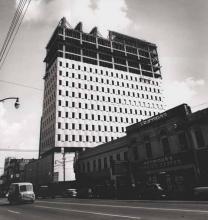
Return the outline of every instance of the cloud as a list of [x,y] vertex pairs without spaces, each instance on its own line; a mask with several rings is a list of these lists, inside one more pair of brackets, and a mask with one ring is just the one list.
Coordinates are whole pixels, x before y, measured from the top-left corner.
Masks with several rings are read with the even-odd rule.
[[20,157],[30,158],[37,157],[37,153],[31,152],[27,153],[22,153],[21,150],[22,149],[36,150],[38,142],[37,141],[37,137],[34,136],[35,132],[33,126],[29,126],[27,125],[32,125],[35,120],[37,120],[34,115],[27,115],[24,120],[17,122],[10,122],[10,121],[6,119],[6,111],[3,105],[0,102],[0,149],[10,148],[14,149],[19,149],[19,152],[5,151],[0,151],[0,167],[3,167],[5,157],[11,156]]
[[37,120],[36,116],[32,114],[28,115],[26,115],[24,119],[20,121],[16,121],[10,122],[10,121],[6,119],[6,111],[3,105],[1,103],[0,106],[0,131],[1,129],[0,138],[0,148],[11,148],[9,147],[21,148],[34,149],[34,145],[35,143],[37,148],[38,141],[30,134],[35,133],[35,128],[32,126],[28,127],[29,124]]
[[96,2],[92,0],[52,0],[48,1],[44,0],[32,0],[27,12],[24,20],[27,22],[32,22],[50,24],[57,22],[64,16],[66,17],[69,23],[74,27],[79,21],[83,21],[84,25],[84,31],[90,31],[94,26],[98,26],[99,29],[102,35],[106,36],[108,30],[110,29],[118,31],[122,31],[129,26],[130,26],[132,21],[127,17],[127,11],[128,9],[125,0],[97,0]]
[[197,80],[192,77],[188,77],[183,81],[172,81],[174,82],[167,81],[164,86],[164,93],[166,101],[166,104],[168,109],[177,105],[184,103],[190,104],[191,103],[193,98],[197,95],[197,90],[205,84],[205,82],[203,79],[199,79]]

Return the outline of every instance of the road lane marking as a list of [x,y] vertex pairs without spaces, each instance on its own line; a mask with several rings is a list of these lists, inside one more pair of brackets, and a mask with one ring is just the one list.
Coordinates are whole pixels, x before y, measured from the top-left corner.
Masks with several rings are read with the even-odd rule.
[[69,209],[57,208],[46,206],[40,206],[34,205],[34,207],[36,207],[48,209],[59,210],[61,211],[74,212],[87,214],[100,215],[104,216],[117,217],[121,218],[134,219],[140,220],[142,218],[138,217],[130,216],[118,215],[106,213],[97,212],[81,211],[82,210]]
[[6,210],[9,212],[17,214],[20,214],[20,212],[18,212],[11,210]]
[[149,210],[164,211],[169,211],[184,212],[201,213],[208,214],[208,210],[203,210],[195,209],[197,210],[189,209],[184,209],[166,208],[160,208],[152,207],[134,206],[127,206],[115,205],[101,204],[87,203],[89,204],[83,203],[75,203],[57,202],[39,201],[36,202],[43,203],[56,204],[75,205],[86,206],[101,207],[105,207],[118,208],[122,208],[139,209]]

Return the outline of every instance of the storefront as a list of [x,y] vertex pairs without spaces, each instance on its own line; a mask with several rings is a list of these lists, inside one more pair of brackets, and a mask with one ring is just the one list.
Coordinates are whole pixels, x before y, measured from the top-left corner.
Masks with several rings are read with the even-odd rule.
[[192,151],[168,156],[152,159],[135,164],[136,163],[132,164],[132,170],[135,180],[136,185],[144,184],[149,183],[159,183],[167,191],[168,195],[172,198],[181,196],[182,197],[187,196],[191,193],[192,189],[196,184],[197,180],[197,174],[195,165],[194,160],[194,155]]

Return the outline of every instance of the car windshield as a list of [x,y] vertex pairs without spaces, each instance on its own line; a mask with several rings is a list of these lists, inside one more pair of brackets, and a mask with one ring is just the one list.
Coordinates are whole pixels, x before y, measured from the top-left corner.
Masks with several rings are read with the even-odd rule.
[[31,191],[33,191],[33,189],[32,185],[21,185],[20,188],[20,192]]

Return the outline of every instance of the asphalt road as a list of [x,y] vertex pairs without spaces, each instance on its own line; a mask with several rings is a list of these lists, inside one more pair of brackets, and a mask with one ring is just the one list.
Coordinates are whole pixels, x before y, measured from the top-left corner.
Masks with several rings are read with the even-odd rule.
[[141,201],[129,200],[129,201],[88,199],[79,199],[57,198],[55,199],[36,200],[34,204],[9,205],[6,199],[0,199],[0,220],[60,220],[98,220],[128,220],[132,219],[139,220],[137,219],[146,220],[177,220],[181,219],[186,220],[204,220],[208,219],[208,202],[199,202],[167,201]]

